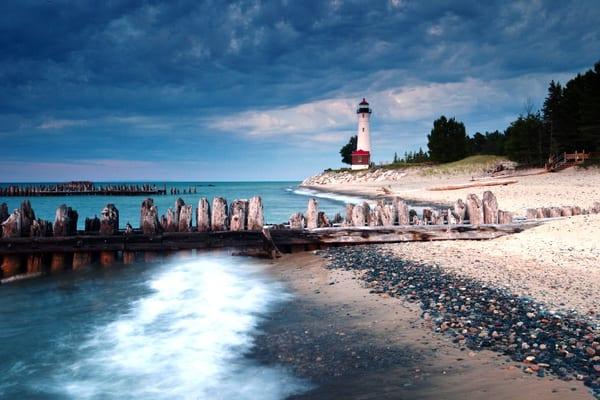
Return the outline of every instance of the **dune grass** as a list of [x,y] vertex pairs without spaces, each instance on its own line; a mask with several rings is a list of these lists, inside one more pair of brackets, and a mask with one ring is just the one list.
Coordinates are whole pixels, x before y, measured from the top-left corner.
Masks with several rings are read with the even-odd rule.
[[472,174],[481,173],[491,168],[500,162],[504,161],[508,161],[506,157],[491,155],[475,155],[453,162],[435,165],[422,169],[422,175],[449,175],[465,173],[470,173]]

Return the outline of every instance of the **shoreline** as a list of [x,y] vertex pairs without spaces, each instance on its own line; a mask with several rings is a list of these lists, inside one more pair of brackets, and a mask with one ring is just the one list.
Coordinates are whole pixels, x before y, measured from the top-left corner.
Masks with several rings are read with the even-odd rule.
[[296,296],[290,304],[270,318],[263,327],[263,334],[257,340],[258,359],[264,362],[276,362],[289,368],[302,378],[309,379],[318,385],[309,392],[290,397],[294,399],[378,398],[461,399],[466,397],[476,399],[502,398],[509,399],[527,399],[592,398],[587,388],[579,381],[563,381],[549,375],[543,378],[521,371],[527,365],[516,362],[489,350],[474,351],[454,343],[448,335],[436,333],[433,320],[422,318],[418,304],[402,296],[394,297],[384,293],[372,293],[373,289],[365,286],[359,271],[326,268],[328,260],[311,252],[283,256],[280,260],[270,262],[266,272],[285,283]]

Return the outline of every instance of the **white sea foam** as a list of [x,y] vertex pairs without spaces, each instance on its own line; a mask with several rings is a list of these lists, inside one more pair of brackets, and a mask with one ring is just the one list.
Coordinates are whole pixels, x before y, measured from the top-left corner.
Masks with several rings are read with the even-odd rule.
[[252,348],[254,335],[262,314],[289,297],[281,286],[259,274],[247,260],[221,256],[208,256],[184,262],[174,262],[164,267],[165,271],[148,283],[154,292],[133,304],[130,310],[113,322],[96,330],[82,347],[80,360],[61,376],[61,385],[69,397],[81,399],[99,398],[166,399],[280,399],[307,389],[309,385],[295,378],[287,370],[260,365],[244,357]]
[[342,203],[359,204],[365,201],[372,204],[372,201],[364,198],[363,197],[347,195],[335,193],[318,191],[306,188],[300,188],[300,187],[292,190],[293,193],[299,195],[311,197],[322,198],[338,201]]

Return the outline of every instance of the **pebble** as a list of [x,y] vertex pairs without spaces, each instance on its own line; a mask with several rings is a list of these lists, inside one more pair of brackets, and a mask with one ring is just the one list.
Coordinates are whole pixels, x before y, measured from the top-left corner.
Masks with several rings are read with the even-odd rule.
[[452,337],[454,342],[471,350],[469,356],[474,357],[474,352],[485,349],[495,351],[519,362],[528,361],[528,373],[536,373],[541,377],[547,372],[566,380],[582,375],[584,384],[592,389],[596,397],[600,400],[600,327],[573,311],[550,311],[544,305],[527,298],[515,295],[505,288],[494,288],[474,280],[449,273],[434,265],[423,265],[415,262],[403,260],[377,245],[331,248],[318,253],[328,259],[328,268],[335,269],[355,270],[361,274],[361,278],[373,293],[387,294],[419,303],[423,311],[422,315],[430,321],[436,331]]

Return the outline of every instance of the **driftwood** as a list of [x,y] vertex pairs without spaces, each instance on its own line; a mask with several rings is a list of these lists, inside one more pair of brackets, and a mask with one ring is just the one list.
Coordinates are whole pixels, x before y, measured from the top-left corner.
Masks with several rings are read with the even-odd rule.
[[461,189],[477,187],[500,186],[504,186],[510,184],[517,183],[517,180],[503,180],[505,181],[476,182],[463,184],[443,186],[427,188],[427,190],[432,191],[442,191],[457,190]]
[[247,229],[254,231],[262,231],[265,224],[264,219],[264,212],[263,207],[262,198],[258,196],[255,196],[250,199],[248,203],[247,220]]
[[247,200],[235,200],[231,203],[230,212],[230,230],[235,231],[241,231],[246,229],[247,222],[248,202]]
[[228,218],[228,211],[227,202],[224,198],[220,197],[214,197],[212,205],[212,213],[211,226],[214,231],[224,231],[228,230],[229,223]]
[[480,200],[477,195],[473,194],[468,194],[466,201],[466,205],[468,217],[471,225],[481,225],[484,221],[483,206]]
[[197,230],[200,232],[210,231],[211,227],[211,214],[210,205],[208,199],[203,197],[199,200],[198,204],[197,213]]
[[498,203],[496,198],[494,194],[490,191],[485,191],[483,194],[482,204],[483,206],[483,222],[486,224],[498,224]]

